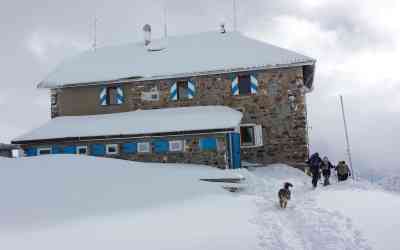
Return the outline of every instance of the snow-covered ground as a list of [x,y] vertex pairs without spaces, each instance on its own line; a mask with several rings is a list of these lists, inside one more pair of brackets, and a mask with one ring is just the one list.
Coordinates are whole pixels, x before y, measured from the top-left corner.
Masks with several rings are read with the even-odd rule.
[[[208,249],[362,249],[396,249],[400,242],[397,234],[400,230],[400,221],[396,213],[400,208],[400,196],[382,190],[362,182],[354,183],[350,182],[338,184],[333,181],[333,185],[313,190],[310,186],[310,179],[298,170],[281,165],[247,170],[224,171],[204,166],[138,163],[102,158],[68,156],[64,155],[14,159],[0,159],[0,249]],[[239,177],[246,177],[246,188],[243,192],[232,194],[223,189],[220,184],[198,181],[202,178]],[[277,191],[286,180],[294,184],[293,197],[285,211],[277,206]]]

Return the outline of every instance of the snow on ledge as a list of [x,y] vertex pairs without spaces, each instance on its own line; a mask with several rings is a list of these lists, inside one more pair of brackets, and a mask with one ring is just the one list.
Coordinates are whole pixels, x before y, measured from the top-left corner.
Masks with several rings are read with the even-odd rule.
[[77,137],[108,136],[163,133],[187,131],[197,131],[219,129],[233,129],[239,126],[242,118],[242,113],[228,107],[222,106],[197,106],[195,107],[167,108],[163,109],[145,110],[99,115],[83,116],[65,116],[54,118],[38,128],[14,139],[14,143],[25,141],[67,138]]

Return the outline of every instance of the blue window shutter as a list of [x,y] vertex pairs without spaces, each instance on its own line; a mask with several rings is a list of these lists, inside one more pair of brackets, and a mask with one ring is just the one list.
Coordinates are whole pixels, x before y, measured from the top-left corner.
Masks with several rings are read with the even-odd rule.
[[100,105],[102,106],[106,106],[108,104],[107,101],[107,87],[103,87],[101,90],[99,97]]
[[64,154],[76,154],[76,146],[68,146],[64,148]]
[[123,88],[121,87],[117,87],[117,104],[121,105],[122,104],[124,103],[124,97]]
[[193,99],[196,93],[195,82],[192,80],[188,80],[188,97],[189,99]]
[[95,144],[91,145],[91,155],[98,156],[104,156],[105,154],[105,146],[102,144]]
[[137,153],[137,143],[124,143],[122,146],[122,152],[128,154],[132,154]]
[[171,86],[170,91],[170,99],[174,101],[177,101],[178,97],[177,87],[177,83],[176,82]]
[[253,74],[250,74],[251,88],[251,93],[253,94],[257,94],[258,88],[258,81],[255,73],[251,73]]
[[28,148],[24,150],[24,152],[27,157],[36,156],[37,154],[37,149],[35,148]]
[[205,138],[201,138],[200,141],[200,149],[205,151],[208,150],[213,151],[217,150],[217,142],[216,138],[212,137],[207,137]]
[[232,95],[236,96],[239,95],[238,77],[239,76],[234,76],[236,77],[232,80],[231,87],[231,91]]
[[51,149],[51,154],[62,154],[63,152],[62,148],[60,147],[61,146],[53,145]]
[[169,144],[167,140],[165,140],[159,139],[161,140],[157,140],[153,141],[154,151],[154,152],[159,153],[163,153],[168,152],[169,148]]

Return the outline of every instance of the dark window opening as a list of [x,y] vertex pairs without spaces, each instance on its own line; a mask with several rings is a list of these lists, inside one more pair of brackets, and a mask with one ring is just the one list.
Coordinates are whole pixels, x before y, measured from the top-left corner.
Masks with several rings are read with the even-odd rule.
[[79,148],[78,151],[79,154],[87,154],[87,148]]
[[46,155],[51,154],[51,149],[39,149],[39,155]]
[[188,82],[186,81],[181,81],[177,82],[177,94],[178,96],[177,95],[178,100],[187,99],[188,99]]
[[242,126],[240,129],[241,140],[241,144],[244,145],[254,145],[255,143],[254,131],[254,127],[252,126]]
[[57,94],[52,94],[51,97],[51,105],[55,106],[57,103]]
[[111,146],[109,147],[108,148],[108,153],[116,153],[117,152],[116,147]]
[[107,90],[107,103],[110,105],[114,105],[118,104],[117,99],[117,88],[115,87],[108,87]]
[[247,95],[251,94],[251,82],[250,75],[241,75],[240,77],[239,75],[238,81],[239,91],[239,95]]

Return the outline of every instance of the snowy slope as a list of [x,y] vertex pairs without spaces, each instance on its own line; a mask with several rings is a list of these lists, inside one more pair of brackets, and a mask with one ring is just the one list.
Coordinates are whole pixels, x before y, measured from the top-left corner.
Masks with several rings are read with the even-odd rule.
[[[320,187],[314,191],[310,186],[310,178],[298,170],[282,165],[247,170],[223,171],[204,166],[137,163],[101,158],[65,156],[48,156],[13,160],[0,158],[0,239],[1,247],[5,249],[197,249],[265,249],[273,250],[329,249],[395,249],[400,243],[397,234],[400,230],[396,212],[400,210],[400,196],[387,193],[378,188],[362,183],[334,183],[328,187]],[[200,182],[199,178],[237,177],[245,176],[247,189],[239,194],[228,193],[219,184]],[[286,210],[279,209],[277,202],[277,191],[286,180],[294,184],[293,197]]]

